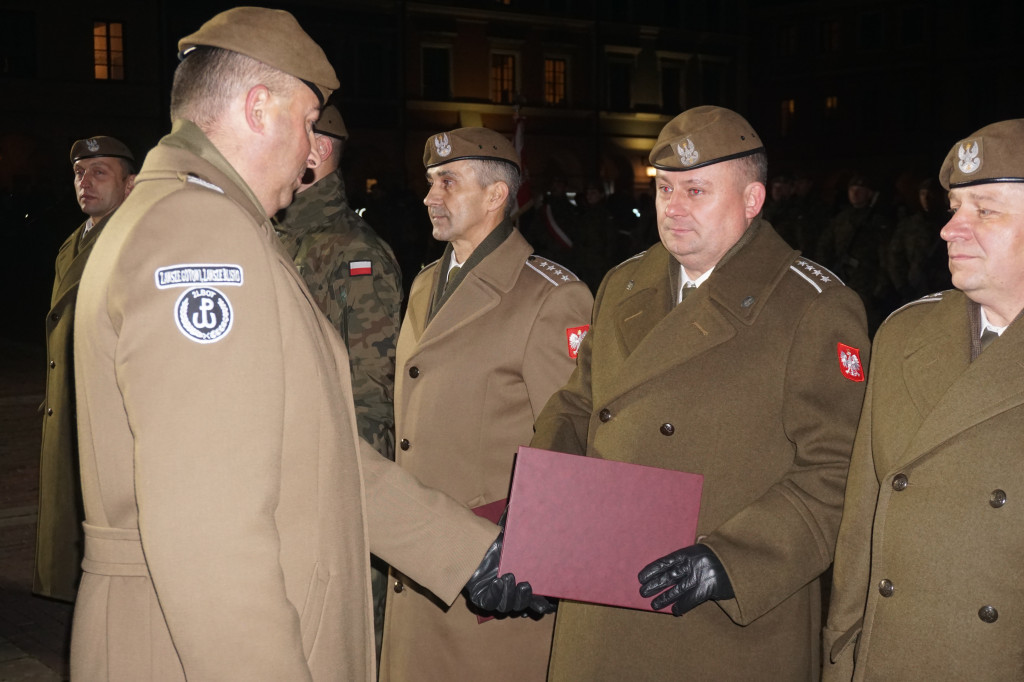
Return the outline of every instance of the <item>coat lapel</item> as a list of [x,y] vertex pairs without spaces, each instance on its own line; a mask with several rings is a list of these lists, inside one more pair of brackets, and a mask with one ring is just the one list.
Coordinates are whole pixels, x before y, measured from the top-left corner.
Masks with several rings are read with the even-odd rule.
[[922,325],[920,334],[913,337],[919,341],[930,333],[936,333],[933,340],[918,348],[908,343],[908,356],[905,377],[914,400],[918,405],[927,405],[930,398],[934,405],[908,447],[904,461],[910,463],[927,454],[943,443],[973,426],[1024,403],[1024,326],[1014,323],[1006,332],[972,363],[968,363],[970,332],[962,294],[953,294],[947,307],[931,319],[949,330],[943,337],[932,324]]

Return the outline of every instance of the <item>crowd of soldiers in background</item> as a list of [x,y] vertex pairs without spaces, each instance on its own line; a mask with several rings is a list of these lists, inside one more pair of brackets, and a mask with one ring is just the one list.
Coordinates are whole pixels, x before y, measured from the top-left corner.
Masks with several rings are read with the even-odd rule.
[[[763,215],[791,246],[829,269],[863,297],[872,334],[889,313],[908,301],[951,287],[945,245],[938,232],[948,219],[948,203],[935,178],[889,185],[860,172],[840,174],[831,191],[811,175],[799,172],[772,176]],[[595,179],[575,188],[562,176],[553,176],[529,209],[519,216],[518,226],[539,254],[569,267],[595,291],[607,270],[658,241],[653,188],[637,197],[627,191],[608,192],[607,184]],[[376,184],[369,192],[350,197],[351,203],[392,247],[401,267],[406,288],[420,269],[440,256],[445,243],[434,241],[421,196],[397,183]],[[45,272],[52,269],[52,255],[69,226],[80,219],[76,204],[70,203],[67,219],[53,223],[55,245],[37,252],[44,238],[39,223],[48,223],[58,211],[46,211],[38,200],[26,204],[10,194],[4,198],[3,226],[9,245],[12,237],[35,241],[34,248],[14,252],[43,254],[38,266]]]

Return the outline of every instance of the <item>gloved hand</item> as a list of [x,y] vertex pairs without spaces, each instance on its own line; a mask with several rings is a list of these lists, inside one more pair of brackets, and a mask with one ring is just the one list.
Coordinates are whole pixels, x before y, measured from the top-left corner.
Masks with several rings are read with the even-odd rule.
[[679,616],[708,600],[730,599],[734,597],[731,583],[719,559],[710,548],[701,544],[695,544],[667,555],[649,564],[637,575],[641,584],[640,595],[647,598],[661,592],[652,602],[652,609],[659,610],[671,604],[673,614]]
[[532,588],[528,582],[517,583],[512,572],[498,577],[498,568],[502,549],[504,528],[500,533],[485,554],[482,561],[463,589],[470,602],[483,611],[493,613],[524,612],[528,609],[542,615],[556,611],[555,606],[544,597],[532,594]]

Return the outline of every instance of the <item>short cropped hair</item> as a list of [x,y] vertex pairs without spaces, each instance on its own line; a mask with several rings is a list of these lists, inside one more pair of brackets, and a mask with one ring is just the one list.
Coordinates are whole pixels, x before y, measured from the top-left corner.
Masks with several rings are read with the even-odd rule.
[[767,157],[765,152],[761,151],[753,154],[736,159],[737,167],[741,178],[746,182],[758,182],[767,186],[768,177],[767,164]]
[[172,121],[180,118],[191,121],[204,130],[209,130],[216,123],[235,97],[257,85],[265,85],[274,95],[286,94],[302,83],[298,79],[252,58],[232,51],[211,47],[200,47],[188,55],[178,66],[175,72],[172,87],[170,113]]
[[505,207],[505,217],[510,216],[517,206],[517,196],[520,184],[520,173],[515,166],[507,162],[494,159],[472,159],[471,161],[476,165],[477,175],[482,187],[486,187],[496,182],[502,182],[507,185],[509,192]]

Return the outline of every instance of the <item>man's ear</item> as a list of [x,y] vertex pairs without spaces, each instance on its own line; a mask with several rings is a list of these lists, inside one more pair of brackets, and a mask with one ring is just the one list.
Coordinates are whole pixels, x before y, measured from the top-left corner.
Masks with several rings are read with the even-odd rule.
[[745,214],[747,219],[751,220],[757,216],[763,206],[766,196],[766,190],[765,185],[759,182],[751,182],[745,187],[744,192]]
[[124,198],[126,198],[134,188],[136,178],[136,174],[131,174],[127,177],[127,181],[125,187]]
[[494,183],[488,188],[487,201],[487,207],[488,211],[503,211],[509,194],[509,188],[506,183],[499,181]]
[[334,141],[330,136],[318,134],[315,134],[315,138],[316,148],[322,160],[325,161],[329,158],[333,151]]
[[266,86],[261,84],[251,88],[246,95],[244,112],[247,124],[253,132],[262,133],[267,124],[268,109],[270,101],[270,91]]

